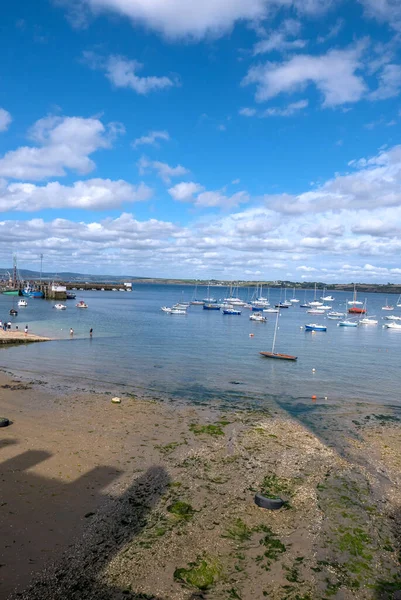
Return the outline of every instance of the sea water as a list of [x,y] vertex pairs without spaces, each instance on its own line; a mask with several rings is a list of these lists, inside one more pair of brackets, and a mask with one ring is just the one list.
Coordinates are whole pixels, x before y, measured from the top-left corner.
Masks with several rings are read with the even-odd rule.
[[[53,342],[0,348],[0,366],[9,370],[47,379],[59,378],[88,389],[102,387],[110,390],[120,385],[129,390],[143,390],[153,394],[200,403],[222,401],[225,406],[262,405],[272,400],[291,411],[316,396],[318,400],[339,401],[352,405],[359,402],[400,405],[401,330],[383,329],[384,317],[390,314],[401,314],[401,309],[396,307],[397,296],[389,296],[388,300],[396,308],[390,313],[380,308],[387,303],[383,294],[366,294],[368,313],[379,319],[379,325],[362,325],[356,328],[338,327],[337,321],[327,319],[325,315],[310,315],[299,305],[305,301],[304,291],[299,291],[298,296],[301,302],[280,312],[275,351],[299,356],[296,362],[279,361],[263,358],[258,352],[271,351],[276,315],[265,313],[267,324],[249,321],[250,311],[242,308],[242,315],[223,315],[221,311],[208,311],[199,306],[191,306],[185,315],[172,315],[161,312],[161,306],[181,301],[190,301],[194,294],[193,286],[136,284],[132,292],[78,291],[76,300],[66,301],[67,309],[62,312],[54,308],[55,301],[29,299],[27,308],[18,307],[18,317],[9,318],[9,310],[18,299],[0,295],[0,319],[10,320],[22,330],[27,324],[30,332],[55,338]],[[343,292],[333,292],[332,310],[345,312],[350,295]],[[327,324],[327,332],[310,333],[303,330],[304,324],[313,322]],[[209,291],[216,299],[227,296],[226,288],[214,287]],[[283,298],[282,291],[275,289],[270,291],[271,305]],[[253,290],[239,289],[239,296],[247,301]],[[78,309],[75,305],[82,298],[88,305],[88,309]],[[207,297],[207,289],[198,287],[197,298]],[[306,292],[306,301],[313,300],[313,290]],[[89,328],[93,328],[93,338],[89,337]]]

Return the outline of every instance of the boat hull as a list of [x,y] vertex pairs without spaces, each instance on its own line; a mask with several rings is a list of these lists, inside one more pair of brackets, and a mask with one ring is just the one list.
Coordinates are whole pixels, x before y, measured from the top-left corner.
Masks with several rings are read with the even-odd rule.
[[262,352],[264,351],[260,352],[261,355],[267,358],[279,359],[283,360],[296,361],[297,357],[295,356],[284,354],[268,352]]
[[204,304],[203,307],[204,310],[215,310],[219,311],[220,310],[220,306],[213,304]]
[[33,291],[27,291],[23,290],[21,294],[25,297],[36,298],[43,298],[44,295],[42,291],[37,291],[39,290]]
[[323,326],[309,325],[305,325],[305,331],[319,331],[323,332],[327,331],[327,327]]
[[348,310],[349,315],[350,314],[364,314],[366,313],[366,309],[362,308],[354,307],[350,308]]

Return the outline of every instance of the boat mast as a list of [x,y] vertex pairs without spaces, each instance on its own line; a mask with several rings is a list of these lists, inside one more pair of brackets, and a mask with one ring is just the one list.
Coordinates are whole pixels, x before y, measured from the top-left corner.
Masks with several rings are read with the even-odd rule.
[[17,259],[16,255],[13,255],[13,281],[12,283],[14,290],[17,286]]
[[272,348],[272,354],[274,354],[274,350],[276,338],[278,323],[278,318],[280,313],[278,308],[277,312],[276,317],[275,329],[274,332]]
[[42,267],[43,259],[43,255],[41,252],[40,257],[40,285],[42,282]]

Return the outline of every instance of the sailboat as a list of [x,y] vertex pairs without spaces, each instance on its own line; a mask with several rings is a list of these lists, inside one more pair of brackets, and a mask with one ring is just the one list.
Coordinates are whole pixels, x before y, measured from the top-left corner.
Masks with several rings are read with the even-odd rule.
[[382,306],[382,310],[385,310],[390,311],[394,309],[394,306],[389,305],[386,297],[386,302],[385,306]]
[[208,298],[204,300],[203,309],[206,310],[220,310],[221,306],[217,304],[217,300],[212,298],[210,298],[210,287],[208,284]]
[[317,285],[315,282],[314,293],[314,300],[308,304],[311,306],[309,307],[322,306],[323,303],[316,300],[316,291]]
[[397,301],[396,306],[399,308],[401,308],[401,293]]
[[275,345],[277,334],[278,323],[278,319],[281,312],[277,312],[275,327],[271,352],[261,351],[260,354],[265,357],[270,358],[288,360],[294,361],[297,360],[297,357],[292,355],[277,353],[273,350],[275,350]]
[[193,298],[190,303],[192,305],[203,305],[204,303],[204,301],[200,300],[197,299],[197,289],[198,285],[196,282],[195,286]]
[[[356,286],[354,285],[353,301],[348,301],[347,304],[352,306],[351,307],[347,309],[349,314],[365,314],[367,309],[363,307],[364,302],[358,301],[357,302],[357,297]],[[362,308],[359,307],[362,306]]]
[[299,303],[299,299],[295,298],[295,286],[293,289],[293,296],[290,300],[291,303]]

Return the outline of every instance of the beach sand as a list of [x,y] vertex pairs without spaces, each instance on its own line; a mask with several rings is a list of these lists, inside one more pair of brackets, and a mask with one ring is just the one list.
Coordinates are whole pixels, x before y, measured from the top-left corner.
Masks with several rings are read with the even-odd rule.
[[50,341],[50,338],[45,337],[29,333],[25,334],[23,330],[19,331],[11,330],[4,331],[3,329],[0,329],[0,344],[13,344],[28,343],[39,342]]
[[[397,598],[401,585],[399,556],[401,436],[398,409],[359,405],[355,414],[331,416],[331,430],[321,434],[280,410],[229,411],[181,406],[121,394],[121,404],[111,404],[112,394],[54,393],[43,380],[28,384],[4,374],[0,375],[0,416],[7,416],[13,424],[0,430],[0,597],[36,600],[134,599],[185,600],[198,598],[255,600],[265,597],[280,600]],[[287,502],[281,510],[268,511],[253,504],[256,490],[282,496]],[[345,419],[347,426],[334,432],[334,423]]]

